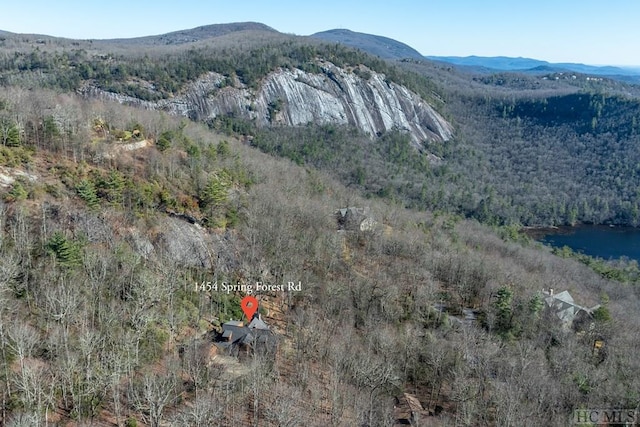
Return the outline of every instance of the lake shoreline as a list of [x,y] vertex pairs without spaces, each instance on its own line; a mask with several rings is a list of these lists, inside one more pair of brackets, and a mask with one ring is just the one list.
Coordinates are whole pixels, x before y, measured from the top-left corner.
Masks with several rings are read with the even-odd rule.
[[560,248],[566,246],[578,253],[605,259],[614,259],[627,258],[640,261],[640,229],[636,227],[626,226],[600,225],[579,224],[574,226],[530,227],[523,227],[522,232],[530,238],[551,247]]

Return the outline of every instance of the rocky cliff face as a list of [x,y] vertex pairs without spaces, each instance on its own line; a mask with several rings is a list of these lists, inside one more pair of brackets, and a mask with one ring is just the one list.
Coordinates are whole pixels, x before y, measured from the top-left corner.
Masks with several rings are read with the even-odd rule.
[[321,124],[353,125],[372,136],[394,129],[409,131],[415,145],[420,147],[424,141],[448,141],[453,135],[453,127],[425,101],[405,87],[386,80],[384,75],[362,68],[356,74],[327,62],[321,62],[322,73],[311,73],[298,69],[280,69],[269,74],[257,89],[247,87],[239,82],[227,86],[225,77],[216,73],[209,73],[188,86],[180,95],[171,99],[154,102],[146,102],[133,98],[92,89],[89,94],[112,99],[146,108],[159,109],[200,120],[204,120],[225,114],[232,114],[255,121],[258,125],[267,126],[281,125],[288,126],[304,125],[311,122]]

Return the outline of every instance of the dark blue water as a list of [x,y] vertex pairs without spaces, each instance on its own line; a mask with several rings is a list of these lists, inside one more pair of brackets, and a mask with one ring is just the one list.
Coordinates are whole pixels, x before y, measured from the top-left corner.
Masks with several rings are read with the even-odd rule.
[[579,226],[577,227],[567,227],[556,230],[551,230],[537,239],[546,244],[556,247],[568,246],[575,251],[588,255],[598,257],[605,259],[615,259],[626,257],[640,262],[640,229],[636,228],[628,227],[586,226]]

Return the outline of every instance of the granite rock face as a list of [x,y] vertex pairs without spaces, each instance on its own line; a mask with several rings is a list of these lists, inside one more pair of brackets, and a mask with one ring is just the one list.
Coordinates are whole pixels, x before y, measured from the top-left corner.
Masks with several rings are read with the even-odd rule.
[[177,96],[155,102],[149,102],[126,96],[102,91],[96,88],[87,88],[84,94],[110,99],[144,108],[161,110],[198,120],[206,120],[221,115],[231,114],[254,121],[260,126],[298,126],[310,123],[321,124],[353,125],[372,137],[393,129],[408,131],[415,147],[421,147],[424,142],[435,141],[443,142],[452,138],[453,128],[445,119],[417,94],[398,84],[388,81],[384,74],[377,73],[362,66],[356,70],[346,70],[328,62],[319,62],[321,73],[312,73],[297,69],[279,69],[267,75],[257,87],[248,87],[237,81],[231,83],[225,76],[210,72],[189,85]]

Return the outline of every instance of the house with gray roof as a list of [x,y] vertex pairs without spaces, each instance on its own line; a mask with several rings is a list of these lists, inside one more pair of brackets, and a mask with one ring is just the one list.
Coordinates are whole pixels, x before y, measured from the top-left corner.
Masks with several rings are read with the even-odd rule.
[[599,305],[589,308],[580,305],[575,302],[573,298],[567,290],[555,294],[553,289],[543,290],[543,298],[546,305],[562,322],[565,327],[572,327],[576,321],[593,318],[593,312],[601,306]]
[[378,225],[377,221],[371,216],[370,209],[367,207],[363,208],[353,207],[345,207],[347,208],[342,208],[335,211],[335,215],[339,231],[374,231]]
[[238,355],[240,351],[249,352],[258,348],[270,350],[275,346],[275,336],[268,326],[257,312],[247,326],[243,321],[230,320],[222,325],[222,330],[216,338],[216,344],[219,348],[227,350],[231,354]]

